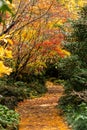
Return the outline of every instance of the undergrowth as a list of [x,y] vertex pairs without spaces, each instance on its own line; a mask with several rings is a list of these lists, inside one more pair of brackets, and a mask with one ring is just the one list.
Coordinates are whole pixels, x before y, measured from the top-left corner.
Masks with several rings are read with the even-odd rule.
[[13,110],[9,110],[6,106],[0,105],[0,130],[18,130],[19,120],[19,114],[18,114],[14,111]]

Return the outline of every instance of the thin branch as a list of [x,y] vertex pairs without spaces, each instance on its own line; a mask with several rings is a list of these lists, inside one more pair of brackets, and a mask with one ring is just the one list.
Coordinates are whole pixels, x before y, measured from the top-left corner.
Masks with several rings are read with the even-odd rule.
[[1,37],[4,33],[5,34],[10,31],[11,28],[19,22],[20,21],[13,21],[6,30],[3,31],[0,35]]
[[14,20],[16,17],[18,13],[21,6],[22,0],[20,0],[20,2],[18,6],[17,10],[14,16],[12,21],[14,21]]
[[13,33],[20,30],[21,29],[30,24],[44,17],[48,12],[52,6],[53,5],[53,1],[52,3],[46,12],[38,17],[25,24],[17,29],[13,32],[11,33]]

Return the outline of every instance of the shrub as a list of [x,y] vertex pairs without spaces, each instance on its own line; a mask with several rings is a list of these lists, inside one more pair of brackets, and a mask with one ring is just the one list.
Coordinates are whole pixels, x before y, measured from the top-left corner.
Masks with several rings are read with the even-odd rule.
[[[80,69],[76,71],[70,80],[71,81],[69,81],[72,87],[72,89],[74,89],[76,91],[82,91],[86,89],[87,89],[87,69]],[[68,84],[67,83],[67,85],[68,85]]]
[[29,84],[30,87],[32,91],[31,90],[32,95],[37,96],[43,94],[47,91],[47,87],[46,89],[45,84],[39,83],[37,79],[36,81]]
[[[31,81],[30,82],[16,81],[12,79],[12,80],[9,78],[9,81],[8,78],[7,77],[5,78],[0,79],[0,104],[5,105],[10,109],[14,109],[16,105],[17,105],[19,101],[23,101],[24,99],[33,97],[34,96],[39,96],[47,91],[47,89],[46,89],[44,81],[42,77],[36,78],[33,77]],[[11,81],[10,83],[10,79]]]
[[78,56],[75,55],[74,57],[72,54],[72,56],[62,59],[59,60],[61,61],[56,62],[55,65],[56,70],[58,74],[58,78],[63,79],[65,79],[66,80],[71,78],[75,72],[78,67],[79,69],[80,63],[78,59]]
[[[69,123],[73,128],[75,130],[87,130],[87,95],[87,52],[87,23],[87,6],[82,8],[81,15],[80,19],[79,19],[73,23],[73,29],[74,31],[72,35],[72,39],[73,37],[75,41],[67,44],[65,46],[68,50],[69,52],[70,50],[73,55],[73,58],[75,59],[72,60],[68,58],[67,57],[66,62],[64,59],[63,62],[60,67],[62,71],[60,72],[63,72],[64,76],[66,76],[65,89],[64,95],[60,100],[60,106],[63,111],[65,114]],[[71,56],[70,58],[72,58]],[[84,16],[86,17],[83,17]]]
[[64,112],[70,126],[71,125],[73,129],[74,130],[87,130],[87,104],[83,102],[79,105],[79,104],[75,106],[72,104],[73,105],[69,104],[66,104],[65,108],[61,106],[61,107]]
[[18,114],[14,111],[13,110],[9,110],[7,107],[0,105],[0,129],[3,130],[17,130],[18,129],[19,119],[19,114]]
[[29,89],[25,86],[26,87],[21,87],[15,86],[14,84],[12,85],[6,85],[2,86],[4,85],[0,86],[0,95],[1,93],[0,103],[7,106],[8,108],[13,109],[14,109],[18,102],[21,101],[26,98],[30,97],[29,93],[30,89]]
[[[66,80],[67,80],[66,88],[70,88],[69,87],[73,90],[73,89],[77,91],[82,91],[86,89],[87,89],[87,60],[87,37],[86,39],[87,33],[87,23],[86,25],[87,19],[86,20],[87,16],[87,10],[86,12],[87,6],[86,6],[84,7],[83,7],[81,11],[81,15],[79,19],[73,22],[72,23],[73,32],[72,33],[70,38],[73,38],[74,40],[75,41],[70,40],[68,36],[66,37],[68,37],[66,42],[65,43],[65,49],[69,49],[67,50],[70,51],[72,55],[70,57],[60,60],[60,62],[55,64],[57,65],[55,66],[60,74],[60,78],[61,77]],[[83,17],[84,16],[86,17]]]

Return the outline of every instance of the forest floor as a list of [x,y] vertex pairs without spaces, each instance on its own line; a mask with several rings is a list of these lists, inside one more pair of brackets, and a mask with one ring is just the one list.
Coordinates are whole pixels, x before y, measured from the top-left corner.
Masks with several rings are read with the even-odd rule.
[[67,123],[62,116],[60,110],[55,107],[58,105],[58,101],[61,96],[62,96],[63,92],[63,87],[59,85],[55,85],[52,83],[48,81],[46,84],[48,88],[48,92],[44,95],[41,97],[36,98],[32,99],[28,99],[20,103],[19,104],[17,110],[18,114],[19,113],[21,117],[19,128],[19,130],[71,130],[71,127],[70,129]]

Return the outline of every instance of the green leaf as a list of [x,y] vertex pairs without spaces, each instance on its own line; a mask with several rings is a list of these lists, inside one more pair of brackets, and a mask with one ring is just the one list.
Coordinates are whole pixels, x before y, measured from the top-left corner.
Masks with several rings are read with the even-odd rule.
[[[13,14],[12,11],[5,1],[2,0],[2,4],[3,3],[1,7],[0,6],[0,11],[4,13],[6,11],[11,12],[9,13]],[[9,0],[11,1],[13,0]]]

